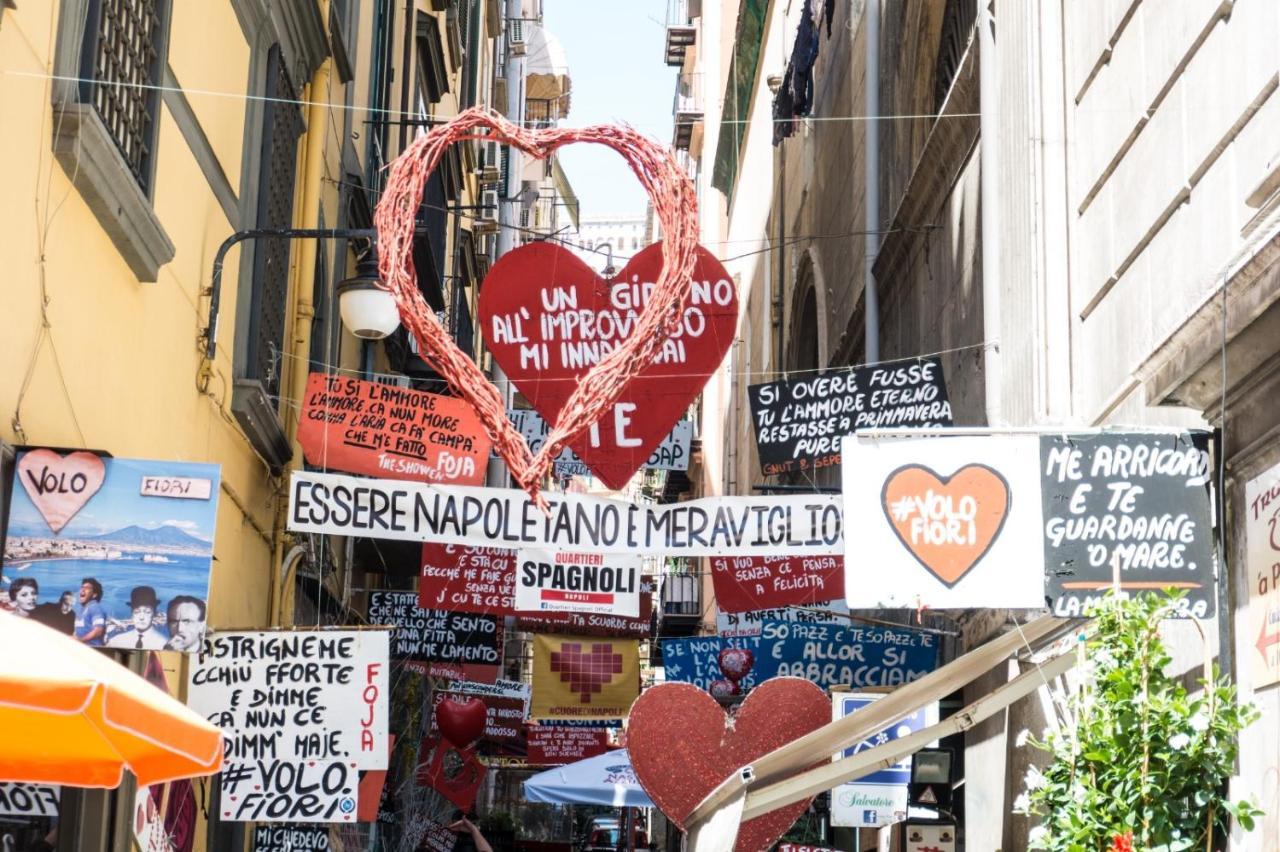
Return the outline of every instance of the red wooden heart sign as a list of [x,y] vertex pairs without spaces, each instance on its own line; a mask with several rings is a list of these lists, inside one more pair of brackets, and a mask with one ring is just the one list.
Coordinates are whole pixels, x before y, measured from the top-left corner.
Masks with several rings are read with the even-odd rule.
[[[474,408],[516,480],[539,506],[545,506],[538,487],[562,448],[608,414],[630,380],[652,363],[669,339],[680,331],[683,309],[690,302],[697,249],[697,204],[692,185],[667,148],[627,127],[605,125],[572,129],[527,130],[483,109],[473,107],[414,141],[391,165],[387,185],[375,212],[381,277],[397,302],[403,322],[422,354],[458,394]],[[503,397],[478,368],[457,346],[426,304],[418,287],[412,259],[417,214],[422,201],[426,181],[451,143],[479,139],[513,146],[536,158],[545,159],[561,146],[580,141],[606,145],[624,157],[648,193],[665,237],[661,245],[662,265],[647,303],[624,341],[581,377],[559,410],[554,426],[536,456],[507,419]]]
[[[615,278],[603,279],[573,253],[552,243],[533,243],[503,255],[486,277],[478,305],[482,334],[497,363],[548,423],[555,424],[579,382],[600,360],[627,341],[647,303],[663,268],[662,243],[651,244],[632,258]],[[629,381],[604,416],[569,445],[604,484],[620,490],[673,428],[723,359],[736,331],[738,307],[734,284],[722,265],[706,250],[698,246],[691,297],[682,310],[676,334],[665,334],[656,358]]]
[[[755,759],[830,722],[832,704],[827,694],[807,679],[784,677],[771,679],[754,688],[730,719],[714,698],[692,684],[669,682],[647,689],[633,705],[629,714],[627,744],[634,770],[643,788],[668,818],[682,829],[692,809],[730,774]],[[807,808],[811,800],[805,800],[742,823],[735,846],[736,852],[756,852],[772,845]],[[672,749],[672,731],[680,731],[680,748]]]

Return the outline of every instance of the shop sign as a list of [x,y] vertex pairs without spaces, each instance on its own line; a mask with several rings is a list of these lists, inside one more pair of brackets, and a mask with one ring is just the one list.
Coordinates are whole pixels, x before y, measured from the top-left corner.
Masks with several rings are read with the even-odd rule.
[[[662,243],[654,243],[635,255],[615,278],[604,280],[571,252],[547,243],[537,243],[504,255],[489,273],[479,299],[479,321],[488,348],[507,376],[545,419],[553,423],[587,372],[628,340],[663,269]],[[607,414],[569,445],[605,486],[618,491],[646,461],[683,416],[712,373],[719,367],[735,335],[738,315],[737,293],[729,275],[711,253],[698,247],[692,275],[692,290],[676,321],[678,328],[666,336],[650,364],[630,379]]]
[[[840,785],[832,791],[831,820],[833,826],[852,827],[872,827],[889,825],[905,818],[907,811],[907,796],[910,777],[911,757],[907,756],[892,766],[866,775],[854,782]],[[934,702],[921,708],[872,736],[846,749],[833,759],[839,760],[904,737],[938,723],[938,704]],[[874,693],[835,693],[833,697],[833,722],[865,708],[884,695]]]
[[492,444],[473,409],[463,400],[383,383],[311,372],[308,379],[297,435],[307,461],[314,466],[380,477],[434,483],[483,484]]
[[516,628],[523,631],[581,636],[610,636],[641,639],[649,638],[652,624],[652,605],[654,582],[652,577],[641,576],[638,615],[633,617],[611,614],[564,612],[517,613]]
[[634,640],[535,635],[531,715],[537,719],[618,719],[626,717],[631,705],[638,696],[640,684],[638,642]]
[[760,634],[763,622],[769,620],[809,623],[832,621],[837,615],[847,615],[849,611],[847,603],[842,599],[816,602],[807,607],[792,606],[734,613],[719,611],[716,617],[717,634],[722,637],[756,636]]
[[639,613],[640,584],[643,559],[638,556],[580,552],[576,553],[527,549],[518,551],[517,557],[515,605],[518,612],[540,612],[545,611],[608,614],[635,618]]
[[397,659],[490,665],[499,665],[501,658],[502,629],[496,617],[438,609],[424,609],[418,606],[418,594],[405,591],[372,591],[369,596],[368,618],[371,624],[391,626],[391,658]]
[[85,451],[67,453],[36,448],[18,453],[4,548],[0,606],[70,635],[99,635],[87,644],[129,650],[197,651],[204,636],[220,477],[219,465],[163,461],[107,458]]
[[424,609],[430,608],[495,615],[514,615],[514,574],[515,552],[510,549],[427,543],[423,544],[418,595],[418,605]]
[[1040,441],[1048,589],[1056,616],[1078,616],[1111,587],[1118,569],[1121,589],[1130,592],[1161,591],[1170,587],[1186,591],[1185,609],[1200,619],[1215,616],[1216,551],[1209,490],[1213,472],[1208,432],[1045,434]]
[[657,556],[776,555],[830,555],[843,553],[841,500],[838,495],[814,495],[715,497],[655,506],[576,494],[544,493],[548,512],[535,505],[524,492],[511,489],[438,486],[294,470],[291,481],[288,526],[292,532],[574,552],[622,553]]
[[1245,497],[1246,579],[1249,590],[1248,626],[1245,637],[1253,652],[1246,655],[1251,659],[1252,687],[1256,690],[1280,682],[1280,465],[1276,465],[1245,485]]
[[747,387],[760,462],[764,475],[813,470],[841,463],[841,438],[863,429],[946,427],[953,424],[941,361],[935,357],[913,361],[827,372]]
[[534,724],[530,726],[528,734],[528,762],[532,765],[552,766],[569,764],[605,753],[610,749],[608,730],[580,728],[559,725],[547,726]]
[[[691,453],[693,422],[681,419],[653,451],[642,466],[645,470],[687,470]],[[508,419],[529,445],[531,452],[536,453],[541,447],[550,431],[550,426],[537,411],[530,409],[507,410]],[[590,469],[566,446],[553,463],[557,479],[590,475]]]
[[727,614],[798,605],[810,605],[844,597],[844,561],[842,556],[717,556],[709,559],[718,610]]
[[219,632],[209,637],[191,669],[187,705],[223,731],[225,761],[221,774],[220,818],[227,821],[288,822],[339,822],[356,820],[358,770],[387,768],[389,632],[378,630],[352,631]]

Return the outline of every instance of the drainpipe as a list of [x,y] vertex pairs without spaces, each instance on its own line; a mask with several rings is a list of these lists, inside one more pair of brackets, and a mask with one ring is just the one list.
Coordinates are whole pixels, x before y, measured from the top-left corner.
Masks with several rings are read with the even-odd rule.
[[1006,425],[1002,402],[1001,321],[1000,236],[998,178],[999,173],[997,59],[994,37],[995,20],[988,0],[977,0],[977,21],[980,97],[980,178],[982,282],[983,306],[984,358],[985,407],[988,426]]
[[866,233],[864,239],[865,270],[864,275],[865,363],[874,363],[880,361],[880,321],[877,286],[873,268],[879,246],[879,122],[880,106],[879,87],[880,65],[879,48],[880,26],[880,0],[869,0],[866,6],[865,19],[866,40],[865,55],[865,102],[867,119],[865,125],[865,175],[864,220]]

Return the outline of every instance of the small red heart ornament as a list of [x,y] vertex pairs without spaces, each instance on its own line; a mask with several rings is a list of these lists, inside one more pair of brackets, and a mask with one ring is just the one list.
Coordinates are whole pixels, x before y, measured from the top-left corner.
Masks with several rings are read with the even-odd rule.
[[727,699],[740,694],[740,688],[738,684],[726,679],[715,679],[710,682],[707,690],[711,696],[717,699]]
[[739,648],[725,648],[720,651],[718,657],[718,664],[725,677],[736,685],[740,681],[750,672],[754,663],[754,655],[751,650]]
[[[683,830],[689,813],[716,786],[743,765],[828,723],[831,716],[831,698],[811,681],[782,676],[758,684],[730,717],[708,693],[689,683],[665,683],[647,689],[632,706],[628,722],[628,748],[634,770],[643,788],[668,818]],[[804,812],[811,800],[805,800],[742,823],[735,846],[736,852],[756,852],[772,845]]]
[[[633,257],[614,278],[603,279],[571,251],[542,241],[509,252],[497,261],[485,279],[478,305],[482,334],[498,365],[548,423],[557,424],[561,410],[595,363],[625,342],[646,307],[663,267],[662,243],[651,244]],[[621,490],[668,434],[721,363],[734,338],[738,316],[736,289],[728,273],[715,257],[699,245],[693,275],[693,288],[675,333],[667,333],[655,360],[630,379],[607,413],[570,444],[574,452],[608,488]]]
[[477,740],[483,735],[486,723],[487,707],[481,698],[472,697],[464,700],[449,698],[443,699],[436,708],[436,718],[437,726],[445,739],[458,748],[465,748]]
[[[667,336],[676,333],[693,289],[693,273],[697,255],[697,198],[691,183],[666,147],[628,127],[603,125],[581,128],[525,129],[486,109],[472,107],[418,138],[393,162],[374,217],[378,235],[380,276],[397,303],[403,323],[422,355],[475,411],[513,476],[537,506],[547,507],[539,489],[561,449],[605,417],[632,378],[653,363],[667,342]],[[575,383],[542,447],[535,455],[507,418],[504,398],[470,357],[463,353],[424,300],[413,265],[417,214],[422,201],[426,182],[451,144],[478,139],[514,147],[537,159],[546,159],[565,144],[587,142],[608,146],[623,157],[647,191],[663,233],[662,266],[645,309],[639,312],[630,335]]]
[[105,479],[105,464],[100,456],[79,450],[62,456],[50,449],[36,449],[24,453],[17,463],[17,476],[31,500],[55,535],[82,509],[101,487]]

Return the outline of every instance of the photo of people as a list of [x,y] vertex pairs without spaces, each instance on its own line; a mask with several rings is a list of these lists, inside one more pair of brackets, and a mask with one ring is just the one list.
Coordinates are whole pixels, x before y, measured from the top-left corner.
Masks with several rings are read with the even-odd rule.
[[25,466],[20,452],[10,494],[10,514],[0,566],[0,612],[32,619],[72,636],[89,646],[128,650],[198,650],[204,634],[220,474],[218,465],[107,458],[101,486],[69,512],[65,495],[46,497],[47,483],[73,481],[61,471],[49,470],[49,451],[43,451],[39,467]]

